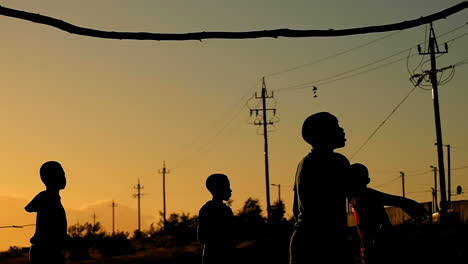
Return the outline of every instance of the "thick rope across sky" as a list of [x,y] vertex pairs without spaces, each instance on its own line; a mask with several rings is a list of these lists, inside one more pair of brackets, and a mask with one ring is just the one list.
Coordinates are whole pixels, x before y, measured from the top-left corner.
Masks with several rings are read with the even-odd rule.
[[105,31],[77,26],[56,18],[9,8],[0,5],[0,15],[30,21],[34,23],[47,25],[67,32],[73,34],[97,38],[114,39],[150,40],[161,41],[179,41],[213,39],[244,39],[267,38],[276,38],[280,37],[293,38],[328,37],[332,37],[374,33],[401,30],[412,28],[446,18],[467,8],[468,6],[468,0],[436,13],[427,16],[401,22],[389,24],[355,28],[341,29],[311,30],[278,29],[254,31],[234,32],[213,32],[207,31],[183,33],[161,33],[139,32],[127,32]]

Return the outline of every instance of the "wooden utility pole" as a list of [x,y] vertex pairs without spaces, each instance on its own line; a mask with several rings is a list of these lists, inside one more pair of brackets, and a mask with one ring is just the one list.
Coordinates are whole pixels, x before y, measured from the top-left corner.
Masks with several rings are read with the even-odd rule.
[[450,151],[451,147],[450,144],[448,144],[444,146],[448,147],[447,148],[447,159],[448,165],[447,171],[448,169],[448,174],[447,179],[448,177],[447,188],[448,198],[447,200],[449,204],[451,201],[451,160]]
[[166,200],[165,183],[165,175],[171,172],[167,169],[166,168],[165,161],[163,161],[163,166],[162,170],[158,171],[163,175],[163,228],[165,231],[166,227],[166,221],[167,223],[166,216]]
[[93,213],[93,217],[92,215],[93,219],[93,227],[95,227],[96,223],[96,218],[97,218],[94,210]]
[[278,201],[281,201],[281,184],[272,184],[270,185],[278,187]]
[[405,199],[405,180],[404,176],[405,178],[405,174],[404,172],[400,172],[400,173],[402,180],[402,195]]
[[439,211],[437,195],[438,190],[437,185],[437,167],[431,166],[429,167],[432,168],[434,172],[434,186],[433,190],[434,202],[434,207],[436,212],[438,212]]
[[[440,51],[438,46],[434,29],[431,22],[429,38],[428,52],[420,52],[421,56],[426,54],[430,55],[431,67],[429,74],[430,79],[432,84],[433,100],[435,120],[436,134],[436,139],[438,159],[440,187],[440,205],[441,213],[440,211],[441,221],[443,222],[447,213],[446,184],[445,181],[445,175],[444,160],[443,149],[442,134],[440,114],[439,103],[437,74],[439,71],[436,66],[436,54],[442,54],[447,53],[447,45],[445,45],[445,51]],[[420,48],[418,45],[418,51]],[[436,194],[437,196],[437,189]]]
[[268,136],[267,131],[268,133],[267,125],[272,125],[275,123],[272,121],[267,121],[267,111],[272,111],[274,116],[276,113],[276,108],[267,108],[266,103],[266,99],[274,98],[273,91],[270,96],[267,91],[265,81],[265,77],[262,78],[262,87],[261,96],[257,96],[257,93],[255,93],[255,99],[262,99],[262,109],[250,109],[251,116],[255,112],[257,117],[260,110],[262,114],[262,120],[255,120],[253,125],[263,126],[264,144],[265,169],[266,192],[267,212],[267,217],[269,221],[271,218],[271,212],[270,195],[269,172],[268,144]]
[[138,199],[138,232],[141,232],[141,219],[140,204],[140,200],[143,195],[141,192],[141,191],[144,187],[140,185],[140,181],[138,178],[138,183],[136,187],[134,187],[137,191],[137,193],[132,196],[135,196],[133,197]]
[[115,207],[117,206],[114,201],[113,199],[112,201],[112,205],[111,203],[112,211],[112,233],[114,236],[115,232]]

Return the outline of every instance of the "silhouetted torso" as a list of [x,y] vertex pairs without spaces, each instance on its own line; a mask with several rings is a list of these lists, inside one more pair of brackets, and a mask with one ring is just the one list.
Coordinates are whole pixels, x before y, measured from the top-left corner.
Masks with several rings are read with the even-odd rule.
[[203,255],[203,264],[222,263],[228,263],[232,260],[233,242],[232,238],[233,236],[232,232],[233,224],[233,214],[231,208],[221,202],[208,201],[199,211],[198,232],[198,239],[204,244]]
[[[59,253],[64,249],[66,241],[68,237],[67,232],[67,221],[65,211],[61,203],[61,199],[58,192],[42,191],[25,207],[26,211],[31,212],[37,212],[36,221],[36,230],[34,235],[30,240],[32,245],[31,252],[31,259],[40,259],[43,254],[52,255],[56,253],[58,257],[63,254]],[[48,262],[51,263],[60,263],[61,259],[56,262]],[[40,261],[35,262],[40,264]]]
[[384,206],[384,202],[380,199],[381,193],[370,188],[365,188],[355,197],[351,198],[351,202],[354,209],[354,215],[356,220],[361,243],[361,261],[366,264],[375,263],[382,263],[389,256],[383,256],[383,252],[387,250],[391,243],[389,235],[392,227]]
[[297,259],[291,259],[292,263],[311,263],[315,260],[326,260],[330,263],[337,261],[343,263],[345,250],[347,221],[346,206],[347,170],[349,166],[349,161],[342,155],[331,151],[325,152],[321,152],[313,150],[299,163],[296,175],[296,189],[295,187],[297,221],[295,227],[295,238],[290,250],[295,250],[293,256]]

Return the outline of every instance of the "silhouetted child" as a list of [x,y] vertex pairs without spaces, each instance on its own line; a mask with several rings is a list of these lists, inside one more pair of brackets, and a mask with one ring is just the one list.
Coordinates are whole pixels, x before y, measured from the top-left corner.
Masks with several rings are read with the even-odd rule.
[[216,264],[231,263],[233,255],[233,251],[234,247],[232,230],[233,226],[233,214],[231,208],[222,201],[228,201],[231,196],[230,182],[227,176],[223,174],[211,174],[206,181],[206,187],[212,195],[212,200],[208,201],[199,211],[198,230],[198,240],[202,242],[203,246],[203,251],[202,264]]
[[48,161],[41,166],[40,171],[40,175],[42,182],[46,185],[46,190],[39,193],[34,198],[24,209],[28,212],[36,212],[36,228],[34,236],[30,240],[32,245],[30,249],[30,264],[60,264],[65,263],[64,251],[65,245],[68,239],[66,214],[61,202],[59,191],[65,188],[66,184],[66,180],[65,173],[61,165],[55,161]]
[[290,246],[290,263],[294,264],[309,263],[348,263],[350,259],[346,245],[347,239],[347,214],[346,210],[347,174],[349,170],[349,160],[344,156],[333,151],[345,146],[345,134],[343,128],[339,127],[338,119],[333,115],[327,112],[321,112],[309,116],[304,122],[302,128],[302,138],[312,146],[312,150],[300,162],[297,168],[295,180],[293,212],[296,220]]
[[361,262],[364,264],[372,264],[393,263],[398,256],[393,256],[398,253],[393,251],[395,241],[391,237],[392,226],[384,206],[393,206],[402,208],[408,214],[412,217],[421,220],[426,219],[428,214],[424,207],[415,201],[407,198],[383,193],[367,187],[367,185],[370,181],[367,168],[361,164],[357,163],[350,166],[350,175],[353,179],[352,188],[350,192],[350,200],[353,207],[359,235],[361,242]]

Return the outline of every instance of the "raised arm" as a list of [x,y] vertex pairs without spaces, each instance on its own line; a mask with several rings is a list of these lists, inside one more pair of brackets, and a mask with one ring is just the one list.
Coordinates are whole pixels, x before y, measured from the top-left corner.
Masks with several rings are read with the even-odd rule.
[[385,205],[390,206],[399,207],[405,212],[413,218],[419,221],[426,220],[429,215],[428,211],[420,204],[414,200],[399,196],[389,194],[385,193],[369,188],[369,192],[370,191],[374,192],[375,196],[379,198]]

